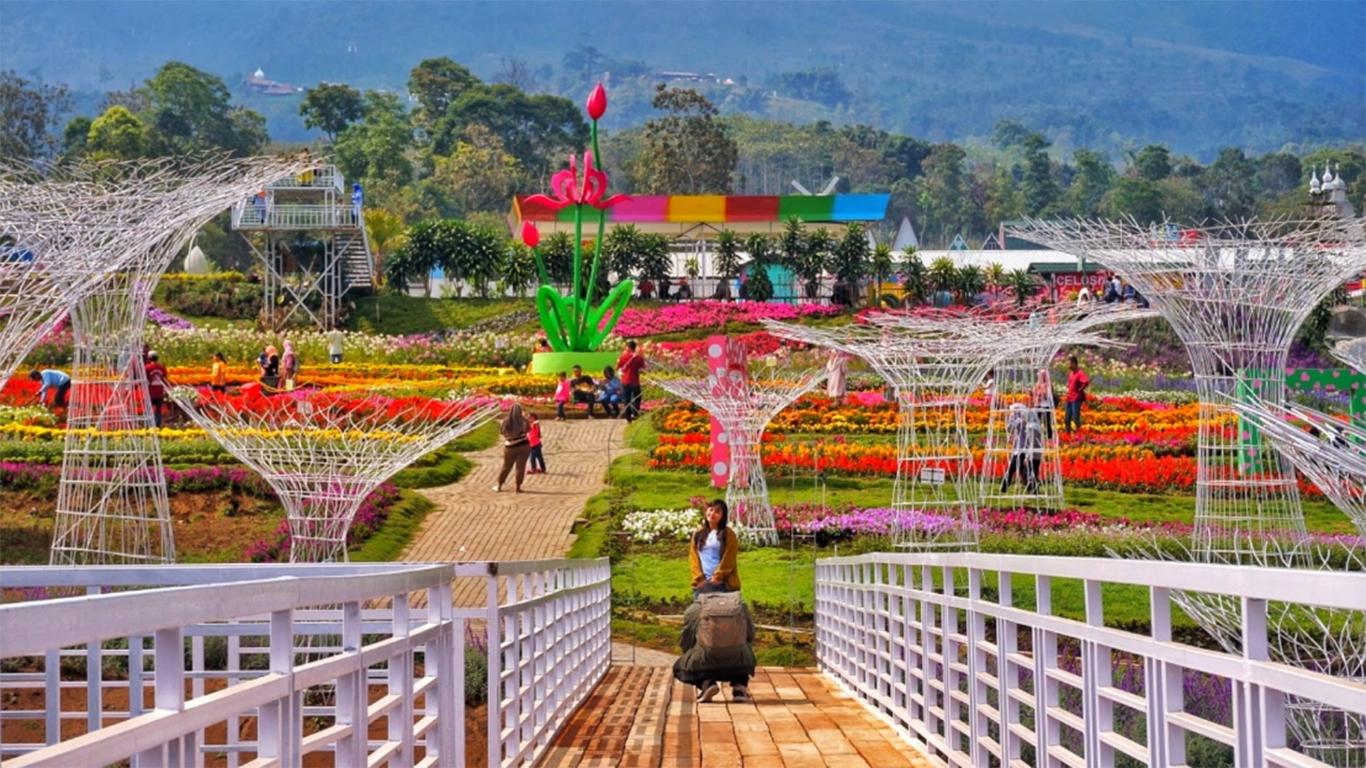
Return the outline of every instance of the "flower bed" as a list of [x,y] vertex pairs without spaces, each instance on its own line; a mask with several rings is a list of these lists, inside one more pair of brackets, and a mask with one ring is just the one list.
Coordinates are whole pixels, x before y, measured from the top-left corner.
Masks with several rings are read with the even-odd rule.
[[676,303],[653,307],[628,307],[622,314],[615,328],[615,334],[623,338],[648,336],[704,328],[722,329],[729,323],[757,324],[766,319],[785,320],[813,317],[826,317],[839,315],[839,307],[806,303],[795,305],[776,303],[745,301],[738,302],[703,300]]

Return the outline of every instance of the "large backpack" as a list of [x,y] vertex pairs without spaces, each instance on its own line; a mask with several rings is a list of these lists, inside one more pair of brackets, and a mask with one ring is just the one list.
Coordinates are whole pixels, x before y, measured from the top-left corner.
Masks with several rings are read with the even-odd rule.
[[701,647],[710,650],[728,650],[745,646],[748,641],[748,628],[740,592],[702,594],[698,597],[701,607],[697,641]]

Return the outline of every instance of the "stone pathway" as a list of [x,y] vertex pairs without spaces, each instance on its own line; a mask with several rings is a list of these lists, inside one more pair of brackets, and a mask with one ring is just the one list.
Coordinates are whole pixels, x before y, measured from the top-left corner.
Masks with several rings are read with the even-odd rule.
[[826,766],[889,768],[926,768],[933,764],[875,715],[814,668],[760,667],[750,687],[754,703],[730,703],[728,688],[710,704],[695,704],[695,689],[673,681],[670,669],[644,666],[613,666],[600,684],[568,722],[540,764],[548,768],[622,768],[638,766],[724,768],[819,768]]
[[[502,460],[502,444],[467,456],[476,465],[461,481],[447,486],[419,491],[437,506],[426,518],[401,560],[416,562],[499,561],[558,558],[566,555],[573,542],[572,525],[582,514],[587,500],[605,488],[604,477],[610,462],[624,453],[624,420],[597,420],[541,421],[548,474],[527,476],[520,494],[514,493],[512,476],[501,493],[492,491]],[[485,595],[481,583],[456,583],[455,604],[459,606],[483,606]]]

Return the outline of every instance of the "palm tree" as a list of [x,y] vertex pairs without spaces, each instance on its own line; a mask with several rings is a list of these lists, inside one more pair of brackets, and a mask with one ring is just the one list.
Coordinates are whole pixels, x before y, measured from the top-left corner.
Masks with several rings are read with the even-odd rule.
[[829,232],[823,229],[816,229],[806,235],[804,251],[798,269],[798,273],[805,285],[807,298],[815,299],[818,292],[820,278],[828,267],[835,242]]
[[1005,270],[1000,262],[993,262],[985,268],[984,275],[988,290],[991,292],[994,299],[1004,286],[1005,274]]
[[957,285],[960,295],[960,301],[965,306],[970,306],[978,294],[982,292],[986,283],[982,269],[975,265],[965,265],[958,270],[958,278]]
[[875,306],[881,306],[881,290],[884,279],[895,271],[895,262],[893,252],[890,246],[886,244],[879,244],[873,251],[871,263],[874,278],[875,290]]
[[716,242],[716,257],[714,263],[714,268],[721,281],[714,294],[714,298],[724,299],[731,298],[729,292],[729,281],[738,274],[740,263],[740,239],[733,230],[723,229],[718,234]]
[[[937,293],[944,292],[950,292],[958,286],[958,270],[952,259],[947,256],[940,256],[933,261],[929,268],[928,275],[931,284]],[[938,300],[936,295],[936,304]]]
[[924,304],[928,293],[927,270],[918,253],[911,247],[904,253],[904,257],[901,267],[901,273],[904,279],[907,298],[917,304]]
[[376,275],[382,279],[384,272],[384,259],[399,249],[406,241],[408,231],[400,215],[389,210],[376,208],[364,211],[366,233],[374,254]]
[[1007,282],[1015,296],[1017,306],[1022,306],[1028,298],[1032,297],[1037,289],[1037,283],[1033,275],[1024,269],[1014,269],[1007,275]]

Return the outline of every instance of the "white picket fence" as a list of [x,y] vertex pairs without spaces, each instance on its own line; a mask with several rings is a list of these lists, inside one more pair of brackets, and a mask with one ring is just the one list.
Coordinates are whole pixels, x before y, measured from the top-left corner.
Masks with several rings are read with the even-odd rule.
[[[1288,698],[1366,716],[1366,684],[1269,661],[1266,604],[1284,602],[1352,612],[1366,611],[1366,574],[1124,560],[967,554],[872,554],[819,560],[816,567],[817,657],[822,668],[938,761],[953,766],[1040,766],[1185,765],[1188,733],[1231,747],[1236,766],[1322,766],[1326,764],[1289,747],[1287,736]],[[1184,591],[1229,596],[1241,603],[1242,655],[1228,654],[1174,641],[1172,634],[1173,594]],[[1225,680],[1232,694],[1232,723],[1217,723],[1186,710],[1183,686],[1189,671]],[[1103,594],[1117,585],[1134,585],[1147,594],[1150,606],[1150,635],[1106,627]],[[1068,580],[1080,585],[1086,620],[1062,619],[1053,608],[1054,588]],[[1036,596],[1032,606],[1013,600],[1016,577],[1026,577]],[[1121,688],[1115,677],[1129,671],[1141,684],[1139,693]],[[1122,718],[1140,727],[1122,728]]]
[[[207,755],[222,755],[228,766],[295,766],[310,752],[332,752],[337,766],[465,766],[465,650],[471,641],[487,646],[488,766],[531,765],[548,747],[555,734],[602,676],[610,662],[610,568],[606,560],[550,560],[507,563],[56,567],[0,567],[0,696],[8,697],[2,718],[26,723],[34,738],[0,743],[5,766],[103,765],[128,760],[135,766],[203,766]],[[461,579],[482,579],[488,596],[482,608],[458,609],[451,605],[452,582]]]

